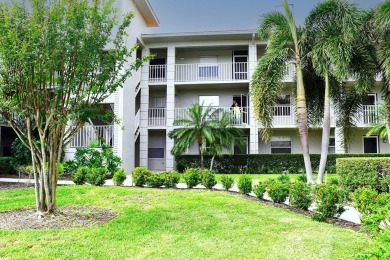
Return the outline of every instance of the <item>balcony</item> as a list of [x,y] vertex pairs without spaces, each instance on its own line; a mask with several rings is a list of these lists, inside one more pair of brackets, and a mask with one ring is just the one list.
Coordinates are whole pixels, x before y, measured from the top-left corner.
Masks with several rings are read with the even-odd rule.
[[373,124],[384,123],[384,118],[380,118],[380,109],[378,105],[363,105],[358,117],[356,124],[359,127],[363,127],[373,125]]
[[151,126],[165,126],[166,124],[166,108],[149,108],[148,113],[149,117],[148,118],[148,125]]
[[[241,110],[241,114],[237,115],[234,115],[234,114],[231,107],[211,107],[210,110],[210,119],[214,119],[219,120],[222,118],[222,114],[226,112],[230,114],[230,124],[236,126],[247,126],[249,123],[249,107],[242,107]],[[190,119],[190,116],[188,112],[190,108],[175,108],[175,118],[179,118]]]
[[74,148],[81,147],[85,147],[89,146],[92,141],[98,141],[100,145],[105,144],[112,147],[113,146],[114,132],[114,126],[112,125],[103,125],[99,126],[93,125],[89,125],[81,128],[74,138],[70,143],[70,147]]
[[294,82],[296,75],[296,70],[295,63],[291,62],[288,62],[286,66],[286,69],[285,74],[283,80],[285,82]]
[[149,65],[149,82],[154,83],[162,82],[166,82],[167,78],[166,77],[166,64],[162,65]]

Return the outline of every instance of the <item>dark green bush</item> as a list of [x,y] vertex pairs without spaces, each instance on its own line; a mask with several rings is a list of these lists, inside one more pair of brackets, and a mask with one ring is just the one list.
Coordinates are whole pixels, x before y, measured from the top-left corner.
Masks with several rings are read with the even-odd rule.
[[100,167],[102,168],[89,168],[87,173],[86,176],[86,182],[87,182],[92,185],[97,186],[101,186],[105,183],[106,177],[106,168]]
[[162,177],[164,182],[164,186],[168,188],[175,187],[179,183],[180,179],[180,174],[178,172],[174,171],[170,171],[163,174]]
[[289,174],[294,174],[299,173],[299,168],[295,166],[290,166],[287,171],[288,171]]
[[267,186],[267,190],[269,197],[274,201],[272,202],[281,203],[285,202],[289,194],[289,188],[290,184],[288,183],[284,183],[280,181],[275,181],[273,182],[269,182]]
[[291,184],[289,194],[289,201],[291,205],[297,208],[305,210],[309,210],[308,209],[312,203],[313,200],[311,196],[311,189],[309,185],[301,181]]
[[85,183],[86,179],[86,176],[89,170],[87,167],[81,167],[77,169],[76,173],[72,174],[71,177],[72,181],[77,185],[81,185]]
[[30,150],[25,146],[19,138],[15,138],[11,146],[11,151],[12,155],[14,158],[14,167],[16,168],[19,166],[28,165],[32,165],[32,159]]
[[189,168],[185,170],[184,177],[186,183],[188,188],[192,188],[200,183],[201,179],[200,172],[197,168]]
[[[246,155],[225,155],[214,158],[213,171],[216,173],[260,173],[262,167],[265,168],[272,169],[276,167],[280,167],[284,169],[288,169],[291,167],[297,167],[300,173],[304,162],[302,154],[248,154]],[[175,156],[176,163],[176,167],[179,172],[183,171],[185,167],[192,168],[200,168],[200,159],[199,155],[182,155],[180,156]],[[329,154],[327,162],[328,170],[330,166],[336,166],[336,158],[365,157],[390,157],[390,154]],[[313,168],[318,167],[320,160],[320,154],[312,154],[310,155]],[[205,167],[209,169],[209,165],[212,156],[204,156]]]
[[234,179],[231,177],[227,175],[222,175],[221,180],[222,185],[223,187],[226,191],[230,189],[233,185],[234,183]]
[[254,186],[253,191],[255,193],[256,197],[262,199],[264,194],[266,191],[267,183],[265,182],[259,182],[258,184]]
[[141,187],[146,184],[147,177],[148,178],[151,174],[151,173],[148,169],[141,167],[135,167],[132,173],[133,182],[135,186]]
[[251,192],[252,190],[252,178],[247,175],[242,175],[239,177],[238,186],[239,192],[243,194],[247,194]]
[[264,166],[262,167],[260,167],[258,173],[261,174],[269,174],[270,173],[270,169],[268,167]]
[[339,190],[337,186],[333,185],[322,184],[315,187],[315,193],[316,211],[323,215],[326,218],[335,216],[336,214],[340,214],[345,210],[341,204],[345,202],[346,196],[346,192],[342,190]]
[[12,157],[0,157],[0,175],[3,174],[16,174],[16,169],[14,167],[14,158]]
[[275,167],[271,169],[272,174],[283,174],[284,173],[284,169],[281,167]]
[[203,170],[201,174],[201,184],[207,188],[211,189],[213,187],[217,184],[217,182],[214,174],[209,170]]
[[114,174],[112,179],[114,184],[117,186],[121,186],[123,184],[127,177],[125,172],[124,169],[118,169]]
[[340,181],[341,186],[345,189],[352,191],[360,187],[365,187],[369,186],[375,189],[379,192],[388,192],[390,183],[390,158],[344,158],[337,160],[337,174],[339,175]]
[[152,173],[152,174],[148,176],[146,180],[146,184],[151,187],[156,188],[161,187],[164,183],[163,175],[158,173]]

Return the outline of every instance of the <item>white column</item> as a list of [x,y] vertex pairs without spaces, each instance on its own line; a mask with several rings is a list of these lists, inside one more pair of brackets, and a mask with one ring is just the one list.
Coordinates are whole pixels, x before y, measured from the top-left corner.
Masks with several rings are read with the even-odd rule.
[[345,149],[343,145],[343,133],[341,129],[342,128],[336,127],[335,130],[335,153],[339,154],[343,154],[345,153]]
[[[253,101],[251,97],[249,100],[250,109],[249,107],[250,123],[250,142],[249,153],[252,154],[258,154],[259,150],[258,151],[259,143],[258,145],[259,140],[258,129],[257,121],[254,114],[253,103]],[[249,67],[249,80],[250,80],[256,68],[257,64],[257,47],[254,41],[252,41],[249,46],[248,49],[249,58],[248,56]],[[248,88],[251,88],[250,84]]]
[[[140,167],[148,167],[148,124],[149,92],[149,87],[148,83],[149,79],[149,64],[145,64],[142,68],[141,75],[141,84],[140,88],[141,88],[140,111],[140,136],[139,134],[140,142]],[[149,49],[143,49],[143,55],[149,54]]]
[[174,144],[174,140],[170,139],[168,136],[169,131],[173,130],[174,113],[175,103],[175,87],[174,83],[175,69],[175,47],[169,46],[167,50],[167,90],[166,122],[166,151],[165,155],[166,159],[166,170],[172,170],[174,167],[174,157],[171,153]]

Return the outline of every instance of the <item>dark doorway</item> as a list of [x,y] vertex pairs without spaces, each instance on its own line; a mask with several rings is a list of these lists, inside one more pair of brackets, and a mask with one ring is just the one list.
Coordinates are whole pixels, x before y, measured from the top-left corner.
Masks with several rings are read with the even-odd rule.
[[378,153],[378,138],[376,137],[363,137],[363,145],[364,153]]

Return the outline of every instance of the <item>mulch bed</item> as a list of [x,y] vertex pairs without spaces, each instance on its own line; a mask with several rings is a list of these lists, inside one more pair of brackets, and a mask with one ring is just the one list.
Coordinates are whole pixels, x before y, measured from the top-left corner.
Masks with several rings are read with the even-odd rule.
[[35,186],[33,184],[21,183],[14,183],[0,182],[0,190],[6,190],[17,189],[33,187]]
[[55,213],[51,215],[47,215],[43,217],[40,217],[35,209],[23,209],[4,212],[0,212],[0,230],[29,230],[54,229],[83,228],[93,226],[102,225],[114,219],[117,215],[113,210],[81,206],[64,206],[62,207],[58,207]]

